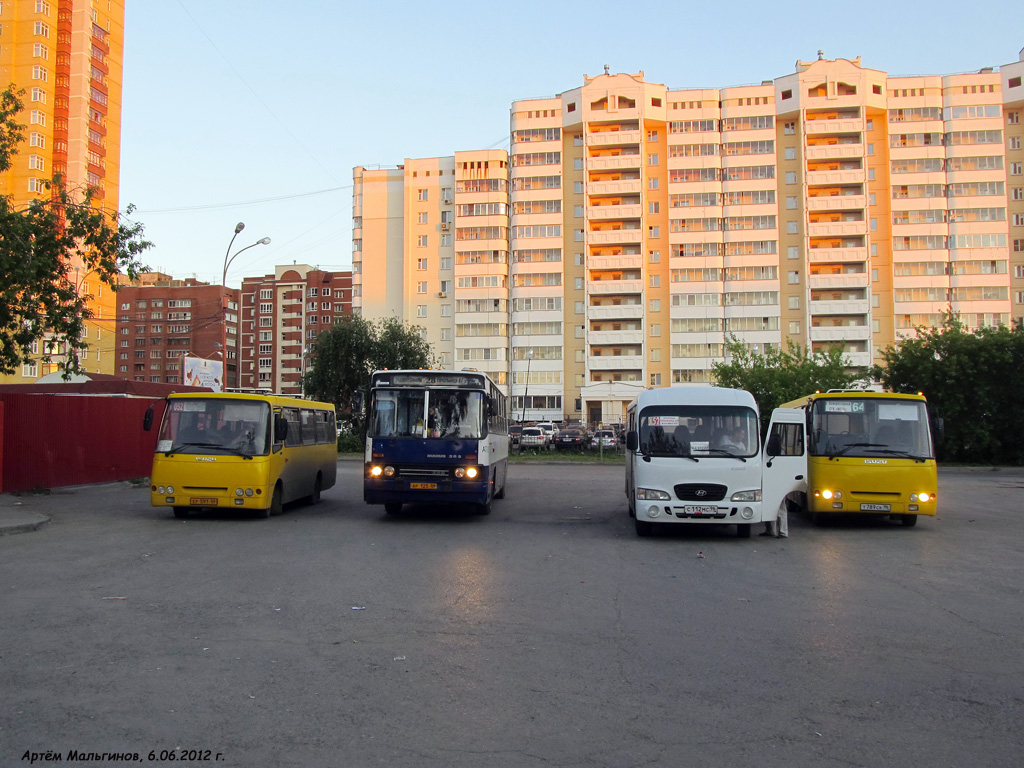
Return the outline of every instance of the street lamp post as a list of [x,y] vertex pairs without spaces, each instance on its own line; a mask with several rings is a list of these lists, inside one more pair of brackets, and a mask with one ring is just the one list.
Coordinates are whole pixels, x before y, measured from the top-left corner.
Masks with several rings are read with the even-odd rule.
[[[231,249],[236,237],[245,227],[244,222],[239,222],[236,226],[225,255],[221,281],[222,293],[221,297],[222,309],[222,337],[221,341],[222,373],[222,387],[226,389],[228,381],[227,325],[227,318],[228,300],[226,278],[230,264],[243,252],[258,245],[265,245],[271,242],[270,237],[265,237],[248,246],[240,249],[231,256]],[[236,379],[235,383],[236,387],[238,383]]]

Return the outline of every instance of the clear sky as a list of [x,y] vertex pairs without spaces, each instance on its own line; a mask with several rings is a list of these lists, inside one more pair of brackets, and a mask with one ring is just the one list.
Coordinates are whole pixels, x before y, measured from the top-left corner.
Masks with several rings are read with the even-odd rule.
[[400,165],[405,158],[446,156],[463,149],[508,148],[509,110],[512,100],[551,96],[581,86],[584,74],[644,71],[646,80],[675,88],[732,86],[790,75],[798,59],[861,57],[863,66],[897,75],[967,72],[1017,61],[1024,39],[1020,0],[992,0],[982,6],[939,0],[926,4],[887,1],[722,3],[523,0],[514,3],[312,0],[297,4],[256,0],[126,0],[120,206],[136,205],[132,219],[143,223],[154,247],[143,256],[149,268],[219,284],[229,242],[239,220],[246,224],[230,253],[268,236],[272,242],[249,249],[231,264],[227,284],[238,287],[243,277],[270,274],[276,264],[305,263],[332,270],[351,266],[351,187],[353,166]]

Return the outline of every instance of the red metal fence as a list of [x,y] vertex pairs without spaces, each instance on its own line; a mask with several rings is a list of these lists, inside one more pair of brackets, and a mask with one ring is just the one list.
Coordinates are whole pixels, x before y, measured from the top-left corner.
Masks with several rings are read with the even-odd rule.
[[[0,492],[8,493],[73,485],[129,480],[149,476],[160,420],[166,402],[162,399],[79,395],[27,394],[5,394],[0,396]],[[143,431],[143,417],[150,405],[155,406],[154,428],[150,432]]]

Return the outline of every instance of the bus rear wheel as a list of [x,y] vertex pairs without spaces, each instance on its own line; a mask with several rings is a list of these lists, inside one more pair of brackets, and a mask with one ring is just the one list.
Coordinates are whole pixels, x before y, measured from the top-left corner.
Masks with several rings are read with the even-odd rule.
[[322,477],[318,472],[315,482],[313,492],[310,496],[306,497],[305,501],[307,505],[313,505],[318,503],[321,499],[322,487]]
[[912,527],[916,526],[918,516],[915,514],[904,514],[900,516],[901,523],[905,527]]

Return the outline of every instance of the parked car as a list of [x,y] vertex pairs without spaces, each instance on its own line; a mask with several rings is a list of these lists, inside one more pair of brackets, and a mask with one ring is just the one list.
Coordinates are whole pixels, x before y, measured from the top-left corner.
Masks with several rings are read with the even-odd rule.
[[549,447],[553,447],[554,443],[559,431],[557,426],[550,422],[539,422],[535,425],[542,430],[545,434]]
[[579,449],[587,447],[586,436],[582,429],[570,427],[561,430],[555,440],[555,447],[560,450],[569,449]]
[[534,426],[522,427],[522,430],[519,444],[521,448],[538,448],[543,449],[549,447],[546,435],[539,427]]
[[520,437],[523,427],[520,425],[513,425],[508,428],[509,441],[510,447],[518,446],[520,442]]
[[598,448],[602,446],[606,448],[617,448],[619,443],[614,431],[610,429],[598,429],[591,440],[591,448]]

